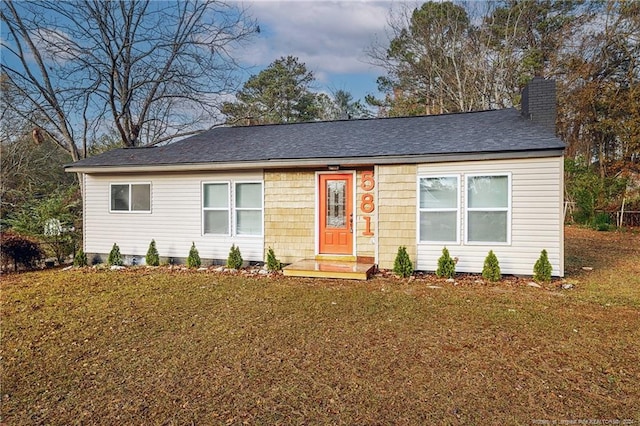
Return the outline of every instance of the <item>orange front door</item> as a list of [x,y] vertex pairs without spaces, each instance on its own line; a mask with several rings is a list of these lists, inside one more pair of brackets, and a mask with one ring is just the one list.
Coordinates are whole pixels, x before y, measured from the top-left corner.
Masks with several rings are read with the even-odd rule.
[[353,178],[353,174],[320,174],[319,179],[319,237],[319,248],[320,254],[353,255],[353,249]]

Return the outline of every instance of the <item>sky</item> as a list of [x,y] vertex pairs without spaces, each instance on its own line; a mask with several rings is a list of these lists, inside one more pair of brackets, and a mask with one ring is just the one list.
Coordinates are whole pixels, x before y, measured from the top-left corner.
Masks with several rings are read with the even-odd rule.
[[331,93],[337,90],[344,90],[350,92],[355,100],[364,98],[368,93],[380,97],[376,82],[377,77],[385,74],[384,70],[369,63],[366,51],[374,42],[387,44],[387,25],[391,2],[371,1],[293,1],[251,1],[243,3],[252,17],[257,20],[261,31],[240,54],[240,59],[244,66],[250,66],[249,75],[258,73],[275,60],[284,56],[295,56],[313,72],[317,81],[314,89],[319,92]]

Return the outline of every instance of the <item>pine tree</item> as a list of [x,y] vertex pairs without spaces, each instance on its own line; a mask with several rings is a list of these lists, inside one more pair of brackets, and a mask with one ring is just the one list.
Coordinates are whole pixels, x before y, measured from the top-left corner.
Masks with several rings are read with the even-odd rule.
[[110,252],[108,257],[107,264],[110,266],[122,266],[124,263],[118,246],[115,242]]
[[548,259],[548,255],[546,249],[543,249],[539,258],[536,262],[533,269],[534,275],[534,280],[538,282],[551,282],[552,266]]
[[233,243],[228,256],[227,263],[227,267],[234,269],[240,269],[243,264],[243,259],[241,255],[239,247],[235,246]]
[[438,267],[435,274],[439,277],[452,278],[455,276],[455,261],[450,256],[448,249],[445,246],[442,251],[442,256],[438,260]]
[[493,282],[501,280],[501,273],[498,259],[491,249],[485,259],[482,274],[483,278]]
[[147,252],[145,259],[147,265],[150,266],[158,266],[160,262],[159,255],[158,251],[157,250],[155,240],[152,239]]
[[393,272],[397,275],[404,278],[411,276],[414,272],[413,265],[408,254],[405,246],[400,246],[395,259],[394,264]]
[[75,255],[73,264],[77,267],[83,267],[88,265],[87,257],[83,250],[81,248],[76,255]]
[[201,265],[201,259],[199,255],[199,253],[196,247],[194,242],[192,242],[192,246],[191,246],[187,260],[187,267],[190,268],[199,268]]
[[277,271],[281,269],[281,263],[276,257],[273,248],[269,247],[267,254],[267,270],[271,272],[273,272]]

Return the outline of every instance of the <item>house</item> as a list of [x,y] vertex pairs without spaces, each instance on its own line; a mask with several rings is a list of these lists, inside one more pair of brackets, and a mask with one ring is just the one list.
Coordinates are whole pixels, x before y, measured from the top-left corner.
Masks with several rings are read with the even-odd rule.
[[183,262],[193,241],[203,259],[225,261],[232,243],[239,246],[244,260],[263,261],[269,246],[283,263],[320,259],[366,262],[391,269],[399,246],[406,246],[417,270],[434,271],[444,246],[458,259],[457,271],[481,273],[488,250],[495,251],[504,274],[530,275],[542,248],[547,250],[555,277],[564,275],[563,218],[563,144],[555,135],[555,82],[536,77],[523,92],[521,111],[509,109],[427,116],[216,128],[165,146],[114,150],[67,165],[66,171],[81,173],[84,185],[84,249],[88,256],[104,260],[115,242],[130,261],[142,262],[150,241],[154,238],[161,256]]

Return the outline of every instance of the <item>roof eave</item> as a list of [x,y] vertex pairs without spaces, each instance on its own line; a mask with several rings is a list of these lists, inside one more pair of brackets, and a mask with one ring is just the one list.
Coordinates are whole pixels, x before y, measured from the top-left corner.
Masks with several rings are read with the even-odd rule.
[[163,171],[168,172],[212,171],[235,170],[270,169],[323,167],[332,166],[354,167],[374,165],[433,163],[468,161],[553,157],[562,156],[564,152],[563,147],[518,151],[482,152],[384,156],[348,157],[268,160],[235,162],[227,162],[177,163],[126,165],[76,166],[72,164],[65,166],[65,172],[84,173],[133,173]]

